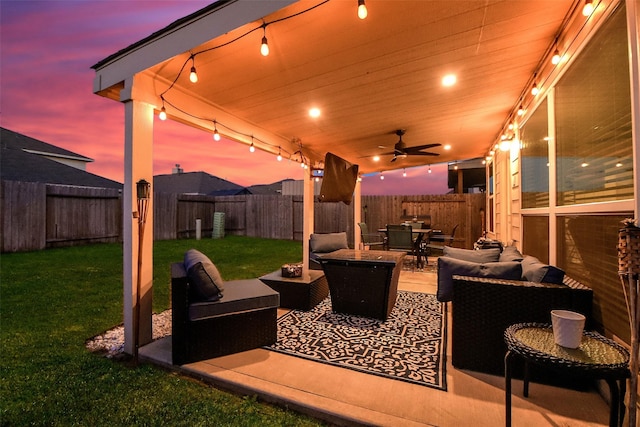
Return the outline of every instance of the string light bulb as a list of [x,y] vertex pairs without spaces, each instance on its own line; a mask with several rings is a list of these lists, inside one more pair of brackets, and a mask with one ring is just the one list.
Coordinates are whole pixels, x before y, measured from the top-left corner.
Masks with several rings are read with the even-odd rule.
[[363,20],[364,19],[368,16],[368,12],[367,8],[365,4],[365,0],[358,0],[358,7],[357,12],[359,19]]
[[559,50],[556,48],[552,57],[551,61],[553,65],[556,65],[560,63],[561,58]]
[[195,60],[193,56],[192,57],[192,66],[190,70],[190,73],[189,78],[192,83],[197,83],[198,81],[198,77],[195,66]]
[[403,169],[403,177],[406,177],[407,176],[406,171],[407,170]]
[[383,172],[381,172],[380,176],[380,180],[384,180],[385,178]]
[[521,104],[518,109],[517,114],[519,116],[523,116],[525,112],[524,108]]
[[591,0],[586,0],[582,10],[582,14],[587,17],[591,15],[593,13],[594,9],[593,1]]
[[266,34],[266,24],[262,26],[264,31],[260,49],[261,55],[265,57],[269,55],[269,48],[267,39]]
[[534,82],[531,90],[531,94],[534,96],[535,96],[539,93],[539,89],[536,83]]
[[249,146],[249,151],[253,153],[254,151],[255,153],[255,149],[253,141],[252,140],[250,147]]
[[164,106],[165,105],[163,105],[159,114],[159,119],[163,121],[165,121],[167,118],[166,110]]
[[277,159],[278,161],[282,161],[281,148],[282,147],[278,147],[278,152]]
[[214,128],[213,139],[216,141],[220,141],[221,139],[221,137],[217,129],[217,123],[214,119]]
[[428,173],[431,174],[432,172],[430,164],[428,167]]

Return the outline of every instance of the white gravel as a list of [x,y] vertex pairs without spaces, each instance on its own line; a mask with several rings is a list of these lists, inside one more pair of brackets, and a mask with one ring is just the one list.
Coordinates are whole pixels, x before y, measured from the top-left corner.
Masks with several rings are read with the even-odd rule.
[[[124,353],[124,326],[120,325],[103,333],[88,339],[85,344],[87,349],[92,352],[104,353],[107,358],[112,358]],[[161,313],[152,315],[152,339],[155,340],[162,338],[171,334],[171,308]]]

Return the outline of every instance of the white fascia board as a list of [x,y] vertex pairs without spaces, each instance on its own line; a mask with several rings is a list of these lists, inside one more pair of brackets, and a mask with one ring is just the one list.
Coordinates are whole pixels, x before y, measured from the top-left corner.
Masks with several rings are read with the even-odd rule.
[[224,4],[220,8],[204,12],[179,26],[160,33],[145,43],[130,50],[126,49],[118,56],[97,68],[93,86],[94,93],[98,93],[122,82],[130,77],[177,55],[187,52],[195,47],[231,31],[248,23],[259,19],[298,1],[296,0],[238,0]]

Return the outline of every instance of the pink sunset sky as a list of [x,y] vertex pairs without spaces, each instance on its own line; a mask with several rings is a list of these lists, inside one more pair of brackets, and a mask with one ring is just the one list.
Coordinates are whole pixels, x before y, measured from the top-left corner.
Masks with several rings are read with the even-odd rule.
[[[174,21],[212,3],[206,0],[158,1],[81,1],[14,1],[0,0],[0,126],[94,159],[87,168],[89,172],[123,182],[124,156],[124,113],[122,105],[92,93],[93,71],[90,67],[111,54],[149,35]],[[169,174],[176,163],[186,172],[203,171],[243,186],[272,183],[286,178],[303,179],[302,171],[297,163],[284,161],[276,166],[273,155],[257,151],[250,156],[245,145],[229,141],[214,142],[209,134],[171,121],[157,122],[154,128],[154,174]],[[405,178],[402,170],[386,172],[384,181],[377,176],[363,177],[362,193],[366,195],[399,194],[443,194],[447,192],[447,165],[432,165],[432,173],[428,175],[426,167],[407,169]]]

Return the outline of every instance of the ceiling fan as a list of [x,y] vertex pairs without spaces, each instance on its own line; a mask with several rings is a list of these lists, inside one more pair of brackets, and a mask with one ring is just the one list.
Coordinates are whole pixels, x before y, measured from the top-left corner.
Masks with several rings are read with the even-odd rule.
[[393,155],[391,162],[395,162],[399,158],[405,158],[410,155],[429,156],[437,156],[440,154],[435,152],[421,151],[424,150],[442,145],[438,143],[421,145],[412,147],[407,147],[405,143],[402,138],[406,131],[403,129],[399,129],[394,132],[399,138],[398,142],[396,143],[392,152],[383,153],[383,155]]

